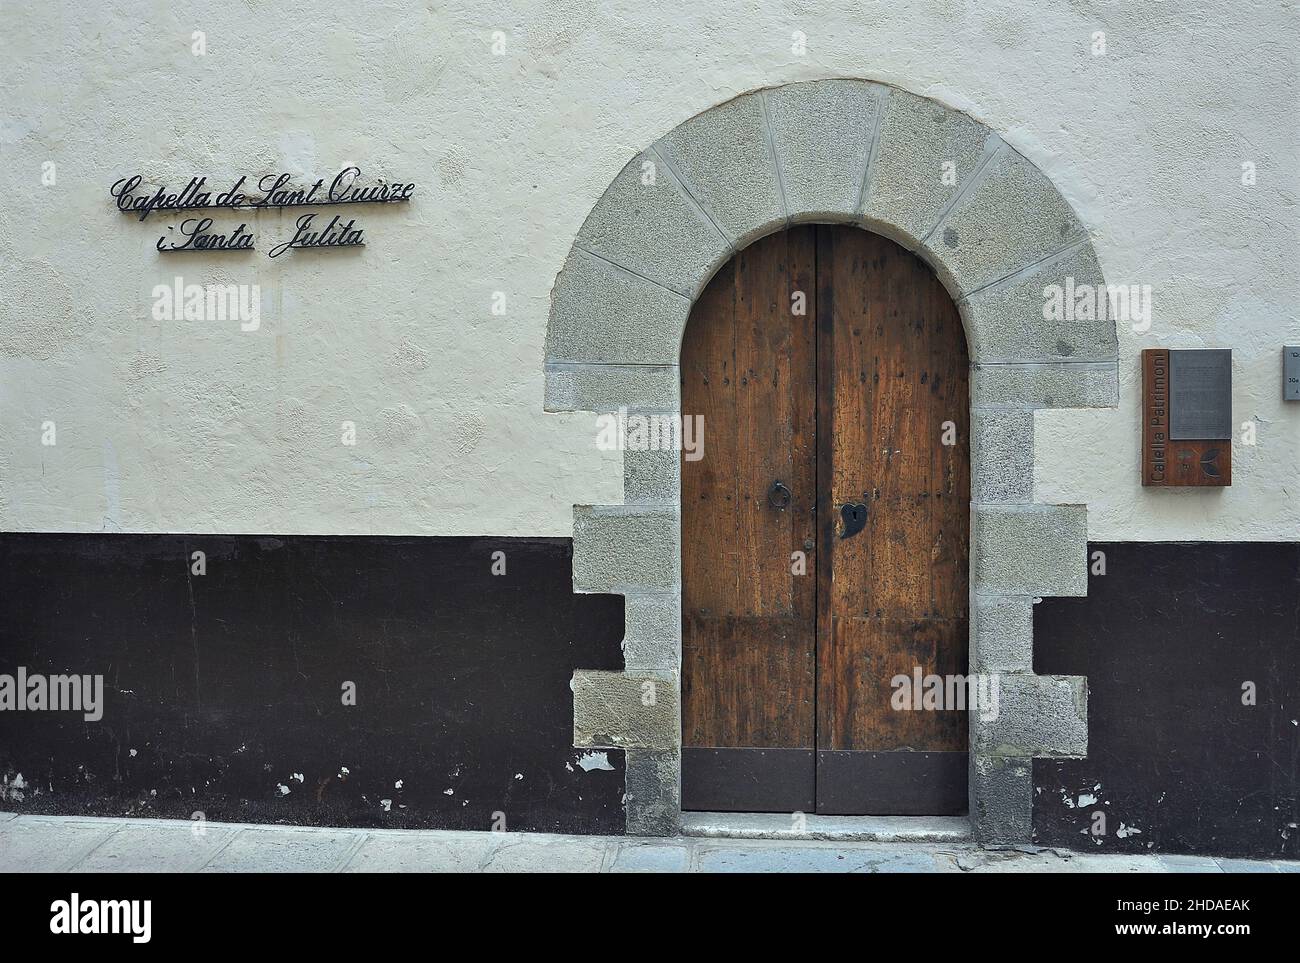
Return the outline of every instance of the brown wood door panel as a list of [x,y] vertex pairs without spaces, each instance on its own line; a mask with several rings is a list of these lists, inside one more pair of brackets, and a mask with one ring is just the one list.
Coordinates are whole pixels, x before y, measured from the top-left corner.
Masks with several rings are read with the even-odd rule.
[[691,613],[683,618],[683,744],[687,746],[715,747],[813,748],[813,650],[815,638],[811,622],[779,617],[716,617]]
[[958,751],[967,747],[964,712],[900,711],[893,708],[891,679],[900,674],[911,679],[917,666],[924,676],[933,673],[944,675],[963,673],[967,625],[965,621],[927,619],[907,620],[836,617],[827,656],[820,661],[820,671],[830,682],[818,690],[823,719],[841,728],[818,730],[818,748],[884,751]]
[[[692,311],[681,354],[682,414],[704,416],[704,458],[682,463],[683,715],[683,803],[760,810],[814,798],[818,811],[922,812],[964,798],[965,713],[893,710],[895,675],[966,672],[969,497],[968,361],[961,321],[945,289],[919,259],[886,239],[850,227],[802,226],[761,240],[739,254],[711,281]],[[863,530],[842,539],[844,504],[866,506]],[[784,510],[769,503],[768,490],[778,480],[791,491]],[[805,555],[807,575],[791,572],[792,554]],[[792,293],[803,292],[806,313],[792,311]],[[952,444],[944,444],[945,422],[951,422]]]
[[[739,253],[708,285],[693,310],[682,347],[682,414],[704,416],[703,457],[697,462],[682,461],[683,643],[683,745],[694,747],[782,747],[812,749],[815,744],[815,561],[808,551],[807,575],[792,574],[791,554],[813,538],[815,529],[815,390],[813,317],[815,229],[807,226],[765,238]],[[784,510],[769,505],[768,490],[778,481],[790,490],[791,502]],[[806,292],[806,312],[794,314],[791,294]]]
[[[823,559],[818,571],[818,749],[963,751],[967,739],[964,712],[897,712],[891,705],[893,675],[965,672],[968,593],[966,558],[969,520],[968,361],[960,319],[947,291],[919,259],[887,239],[851,228],[822,227],[818,236],[819,509],[836,519],[833,532],[823,526]],[[842,505],[865,504],[868,519],[861,533],[843,539]]]

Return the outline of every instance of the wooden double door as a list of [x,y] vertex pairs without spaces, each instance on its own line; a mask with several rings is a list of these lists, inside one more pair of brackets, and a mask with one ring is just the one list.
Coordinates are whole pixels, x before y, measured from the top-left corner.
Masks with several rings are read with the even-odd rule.
[[889,240],[852,227],[807,225],[764,238],[736,255],[709,284],[692,310],[681,353],[682,412],[703,417],[703,458],[682,460],[683,694],[683,809],[862,814],[952,814],[966,811],[966,713],[951,703],[925,709],[915,683],[966,673],[969,515],[968,358],[959,314],[942,285],[919,259]]

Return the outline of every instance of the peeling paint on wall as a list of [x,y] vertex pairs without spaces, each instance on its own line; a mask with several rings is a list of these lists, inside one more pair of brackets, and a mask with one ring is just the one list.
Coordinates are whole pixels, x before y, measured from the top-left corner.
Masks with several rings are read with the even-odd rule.
[[1088,757],[1080,760],[1034,760],[1034,836],[1040,844],[1121,852],[1165,852],[1269,858],[1300,858],[1300,840],[1291,829],[1300,817],[1300,733],[1288,723],[1300,698],[1300,545],[1271,543],[1093,543],[1088,550],[1105,552],[1105,574],[1091,574],[1086,598],[1051,598],[1034,607],[1034,671],[1086,675],[1089,683]]
[[[101,723],[54,712],[6,712],[0,723],[0,799],[18,811],[189,817],[197,808],[209,819],[488,830],[497,811],[511,830],[622,833],[623,753],[573,750],[573,697],[568,685],[577,667],[622,665],[623,598],[573,594],[568,540],[0,534],[0,668],[80,665],[108,675]],[[490,574],[493,550],[509,554],[508,574]],[[191,575],[190,552],[206,551],[206,575]],[[340,699],[342,680],[355,683],[355,705]]]

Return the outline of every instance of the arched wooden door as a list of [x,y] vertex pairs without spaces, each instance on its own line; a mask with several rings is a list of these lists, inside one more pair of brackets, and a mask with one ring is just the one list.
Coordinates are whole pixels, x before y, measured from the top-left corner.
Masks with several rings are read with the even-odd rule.
[[692,310],[681,353],[682,414],[704,416],[703,458],[682,461],[683,688],[683,808],[688,810],[809,812],[843,814],[932,814],[964,812],[966,807],[966,714],[954,707],[901,709],[898,693],[925,679],[965,675],[967,646],[969,497],[968,362],[962,323],[945,289],[919,258],[884,238],[852,227],[807,225],[766,237],[735,256],[710,283]]

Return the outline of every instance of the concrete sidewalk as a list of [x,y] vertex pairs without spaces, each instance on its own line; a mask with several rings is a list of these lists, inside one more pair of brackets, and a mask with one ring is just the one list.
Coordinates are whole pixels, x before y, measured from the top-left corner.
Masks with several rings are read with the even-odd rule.
[[1181,856],[1080,854],[1058,851],[986,851],[967,841],[911,842],[861,842],[814,840],[693,838],[657,839],[517,833],[381,830],[270,826],[120,818],[62,817],[0,813],[0,872],[828,872],[1209,872],[1300,872],[1300,862],[1239,860]]

